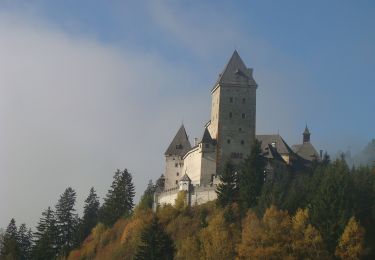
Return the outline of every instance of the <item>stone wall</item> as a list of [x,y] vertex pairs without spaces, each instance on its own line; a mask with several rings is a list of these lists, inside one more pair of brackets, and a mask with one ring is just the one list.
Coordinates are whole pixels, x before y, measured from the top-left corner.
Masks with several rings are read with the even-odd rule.
[[177,156],[166,156],[166,161],[165,182],[165,188],[168,189],[175,187],[178,185],[178,181],[183,175],[183,169],[184,161],[181,157]]

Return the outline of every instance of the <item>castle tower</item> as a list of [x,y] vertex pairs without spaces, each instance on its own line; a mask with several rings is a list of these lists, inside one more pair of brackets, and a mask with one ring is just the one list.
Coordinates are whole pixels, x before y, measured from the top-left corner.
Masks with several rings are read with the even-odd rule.
[[217,81],[211,92],[212,94],[211,119],[208,128],[213,139],[216,139],[217,145],[217,152],[216,156],[217,166],[216,172],[220,174],[226,162],[230,160],[235,165],[239,163],[250,154],[251,147],[255,139],[256,109],[256,94],[257,84],[252,75],[252,69],[247,68],[236,50],[232,56]]
[[184,125],[181,126],[175,136],[165,153],[166,162],[165,181],[165,190],[177,186],[179,180],[183,174],[182,172],[184,163],[183,156],[191,149],[191,145],[188,139]]

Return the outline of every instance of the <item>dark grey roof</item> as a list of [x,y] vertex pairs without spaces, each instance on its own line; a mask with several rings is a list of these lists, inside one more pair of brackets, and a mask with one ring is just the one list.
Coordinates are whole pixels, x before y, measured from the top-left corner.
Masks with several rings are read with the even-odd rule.
[[277,153],[282,154],[289,154],[293,153],[293,151],[287,144],[280,135],[276,134],[277,135],[256,135],[256,139],[261,142],[261,147],[263,152],[267,152],[270,144],[272,147],[274,142],[275,146]]
[[305,143],[297,145],[293,145],[292,148],[296,154],[306,160],[312,161],[315,159],[319,159],[319,155],[313,145],[309,142],[305,142]]
[[229,61],[220,75],[214,87],[215,88],[217,84],[231,84],[246,83],[250,85],[256,86],[257,85],[252,75],[252,69],[247,68],[246,66],[240,57],[237,51],[235,50]]
[[184,125],[181,125],[181,126],[171,143],[165,153],[165,155],[175,155],[182,156],[186,154],[186,152],[190,150],[191,149],[191,145],[188,139]]
[[214,141],[211,136],[207,128],[205,128],[201,141],[203,143],[207,143],[211,144],[215,142]]
[[185,172],[184,176],[181,177],[180,181],[189,181],[190,183],[191,180]]

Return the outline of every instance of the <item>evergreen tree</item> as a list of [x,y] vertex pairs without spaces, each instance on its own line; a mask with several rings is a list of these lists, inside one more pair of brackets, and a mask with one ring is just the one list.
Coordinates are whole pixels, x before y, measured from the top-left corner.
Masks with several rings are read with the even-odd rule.
[[78,217],[75,211],[74,207],[76,200],[76,192],[69,186],[60,197],[59,201],[56,205],[56,220],[58,231],[59,236],[58,247],[62,256],[66,256],[67,253],[72,249],[75,244],[76,240],[75,239],[78,221]]
[[153,185],[152,180],[150,180],[145,191],[144,192],[141,198],[139,205],[140,208],[145,209],[151,209],[153,204],[153,198],[155,190],[156,187]]
[[107,194],[103,205],[100,211],[100,221],[108,225],[114,224],[116,220],[122,216],[130,215],[134,206],[133,198],[134,200],[135,190],[134,185],[132,181],[132,177],[128,170],[121,171],[118,169],[115,173],[113,182],[110,189]]
[[311,218],[313,225],[319,229],[326,243],[329,250],[333,252],[340,234],[341,234],[351,214],[351,198],[352,190],[350,184],[351,182],[349,170],[343,158],[336,161],[327,167],[314,195],[310,205]]
[[30,259],[30,255],[32,243],[32,234],[31,229],[28,230],[25,224],[21,224],[18,230],[18,243],[20,251],[20,258],[23,259]]
[[85,201],[83,217],[80,226],[80,235],[79,233],[80,238],[80,242],[89,235],[92,229],[98,222],[99,207],[100,205],[99,198],[96,193],[95,188],[91,187],[89,194]]
[[56,221],[54,213],[49,206],[45,211],[42,212],[42,216],[40,219],[36,228],[37,231],[34,234],[34,245],[32,249],[32,259],[54,259],[56,256],[58,251],[57,247],[57,243],[58,233]]
[[264,173],[265,165],[265,159],[261,153],[261,143],[258,141],[256,139],[252,147],[250,155],[243,162],[238,180],[239,188],[239,199],[240,205],[244,212],[249,208],[254,207],[261,192],[265,177]]
[[219,176],[221,183],[217,186],[216,190],[217,196],[217,202],[220,207],[227,207],[225,206],[230,205],[234,202],[237,201],[238,195],[237,174],[233,166],[230,162],[227,162],[224,169],[223,173]]
[[174,254],[175,250],[173,241],[170,237],[162,228],[157,218],[158,217],[154,217],[151,223],[142,231],[141,236],[141,244],[138,248],[137,253],[135,257],[136,260],[157,260],[161,259],[166,260],[171,260],[174,258]]
[[165,184],[165,178],[163,174],[157,179],[155,186],[155,190],[162,191],[164,190]]
[[20,246],[18,242],[18,235],[16,223],[14,218],[12,218],[4,234],[2,248],[2,250],[0,254],[1,258],[8,259],[19,259],[20,257]]

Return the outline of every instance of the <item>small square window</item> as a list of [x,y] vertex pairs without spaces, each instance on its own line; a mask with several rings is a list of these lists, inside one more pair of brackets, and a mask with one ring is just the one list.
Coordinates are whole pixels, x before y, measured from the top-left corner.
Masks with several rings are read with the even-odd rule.
[[246,101],[246,99],[244,97],[242,100],[243,105]]
[[230,103],[233,103],[233,97],[230,97],[229,99]]
[[244,140],[241,140],[241,145],[244,145]]
[[229,118],[232,118],[232,112],[229,112]]
[[230,144],[231,142],[230,138],[229,140],[228,138],[227,143]]
[[238,131],[241,132],[242,132],[242,128],[239,128]]
[[246,116],[245,113],[242,113],[242,119],[245,119]]
[[179,176],[179,172],[178,173],[177,171],[176,176]]
[[178,180],[177,181],[176,179],[175,184],[178,184]]
[[175,163],[175,167],[178,167],[178,163]]

